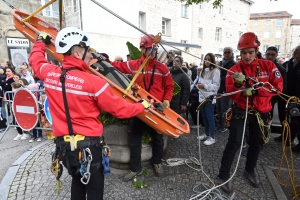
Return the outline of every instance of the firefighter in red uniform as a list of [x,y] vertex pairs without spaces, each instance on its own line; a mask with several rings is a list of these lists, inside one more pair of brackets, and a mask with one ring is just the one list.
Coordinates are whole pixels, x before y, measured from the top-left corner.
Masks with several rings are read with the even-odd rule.
[[[89,67],[89,63],[92,59],[90,48],[91,43],[89,37],[83,32],[77,28],[69,27],[59,31],[55,40],[55,45],[57,53],[63,54],[64,58],[61,68],[51,64],[45,59],[46,44],[50,44],[50,37],[45,33],[41,33],[34,45],[30,58],[30,63],[37,77],[43,81],[46,92],[49,102],[53,123],[52,128],[58,153],[62,158],[63,163],[72,177],[71,196],[71,200],[85,200],[87,194],[87,199],[94,200],[103,199],[104,179],[102,161],[102,147],[99,142],[103,142],[103,126],[98,119],[100,114],[100,109],[110,113],[119,118],[129,118],[135,116],[143,111],[148,106],[145,102],[133,104],[128,103],[124,100],[114,95],[108,83],[99,77],[85,72]],[[90,169],[80,169],[81,165],[78,158],[82,157],[82,163],[85,159],[82,153],[84,153],[90,166]],[[66,138],[70,134],[75,133],[75,141],[81,138],[82,140],[77,142],[77,147]],[[64,97],[64,92],[66,95],[66,103]],[[69,116],[65,115],[69,110]],[[80,174],[84,170],[84,176]],[[71,123],[67,122],[69,117]],[[65,81],[61,80],[65,77]]]
[[[218,175],[224,184],[230,177],[230,170],[237,150],[239,149],[242,142],[242,138],[246,112],[246,105],[249,109],[247,120],[249,124],[249,146],[244,173],[245,176],[253,187],[259,187],[259,180],[254,171],[261,150],[264,142],[261,130],[259,126],[257,117],[253,114],[258,114],[265,124],[269,123],[271,119],[270,112],[272,108],[270,99],[277,94],[266,90],[272,89],[270,85],[264,85],[265,89],[260,86],[252,86],[257,82],[269,82],[277,91],[282,91],[283,81],[280,73],[274,63],[266,60],[261,60],[256,57],[260,43],[256,35],[250,31],[241,36],[237,47],[241,54],[241,61],[235,65],[227,72],[226,83],[226,91],[230,93],[238,90],[245,89],[244,92],[237,93],[230,96],[233,100],[234,104],[232,108],[232,117],[230,123],[230,132],[227,144],[223,153],[220,170]],[[221,186],[224,192],[228,193],[232,192],[231,184],[228,182],[222,186]],[[248,97],[248,105],[245,104]]]
[[[142,58],[137,60],[132,60],[125,62],[113,62],[112,65],[122,72],[127,74],[131,74],[134,76],[147,56],[149,55],[151,56],[150,60],[146,64],[142,72],[138,77],[135,82],[159,100],[168,106],[171,100],[174,87],[173,81],[167,66],[157,61],[156,56],[157,45],[153,43],[153,39],[145,35],[141,39],[140,43],[140,47],[142,51]],[[153,154],[152,161],[154,165],[154,169],[157,176],[161,176],[163,174],[162,163],[161,165],[163,154],[163,136],[140,120],[135,117],[130,120],[130,125],[129,129],[130,133],[129,143],[130,147],[130,157],[131,171],[125,176],[123,180],[127,182],[132,179],[136,176],[142,174],[141,159],[141,146],[142,134],[147,127],[149,129],[152,137],[153,147]]]

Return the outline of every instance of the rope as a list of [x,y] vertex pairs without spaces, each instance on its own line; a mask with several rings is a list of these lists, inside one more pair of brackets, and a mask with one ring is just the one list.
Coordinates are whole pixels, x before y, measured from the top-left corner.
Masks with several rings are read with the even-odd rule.
[[150,55],[149,54],[141,65],[140,67],[133,78],[132,79],[128,86],[124,91],[124,95],[126,95],[137,78],[144,67],[148,62],[150,58],[151,54]]
[[[286,114],[285,119],[282,123],[283,123],[282,142],[282,154],[278,171],[276,176],[278,183],[279,183],[283,186],[290,187],[291,185],[293,192],[293,200],[300,196],[300,185],[295,185],[294,180],[294,162],[292,150],[291,132],[290,127],[288,121],[288,114]],[[290,184],[285,184],[281,182],[279,178],[281,169],[284,161],[286,162],[287,169],[288,175],[290,179]],[[300,99],[296,97],[292,96],[287,101],[286,105],[287,105],[293,100],[300,103]],[[288,147],[289,153],[289,157],[286,153],[286,142],[289,142],[289,149]],[[285,95],[283,96],[287,96],[289,95]]]

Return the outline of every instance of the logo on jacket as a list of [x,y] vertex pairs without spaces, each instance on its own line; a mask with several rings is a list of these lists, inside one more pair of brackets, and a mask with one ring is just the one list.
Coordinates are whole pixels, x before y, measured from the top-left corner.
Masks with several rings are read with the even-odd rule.
[[279,71],[277,71],[275,72],[275,76],[278,80],[281,76],[281,75]]

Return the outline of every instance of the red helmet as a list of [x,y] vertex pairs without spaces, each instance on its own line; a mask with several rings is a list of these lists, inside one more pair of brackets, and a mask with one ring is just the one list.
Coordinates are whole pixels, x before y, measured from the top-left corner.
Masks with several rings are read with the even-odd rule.
[[255,48],[260,46],[260,42],[257,37],[253,32],[247,32],[245,33],[240,37],[239,42],[237,48],[239,50],[245,49],[246,48]]
[[[147,36],[147,35],[145,35],[141,38],[141,41],[140,41],[140,48],[144,47],[144,48],[149,48],[152,47],[154,40],[153,38],[154,38],[154,35],[150,34],[151,37]],[[153,37],[152,39],[151,37]]]

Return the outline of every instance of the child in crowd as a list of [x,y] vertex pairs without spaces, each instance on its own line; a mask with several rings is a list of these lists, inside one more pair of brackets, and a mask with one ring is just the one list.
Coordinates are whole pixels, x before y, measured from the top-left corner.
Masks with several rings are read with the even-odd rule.
[[[16,127],[18,134],[14,139],[14,141],[20,140],[18,139],[24,140],[28,138],[29,138],[29,134],[25,133],[23,133],[23,131],[20,127]],[[17,82],[14,82],[10,85],[12,86],[12,90],[15,91],[23,86],[21,84]],[[16,121],[14,117],[13,120],[13,124],[16,124]]]

